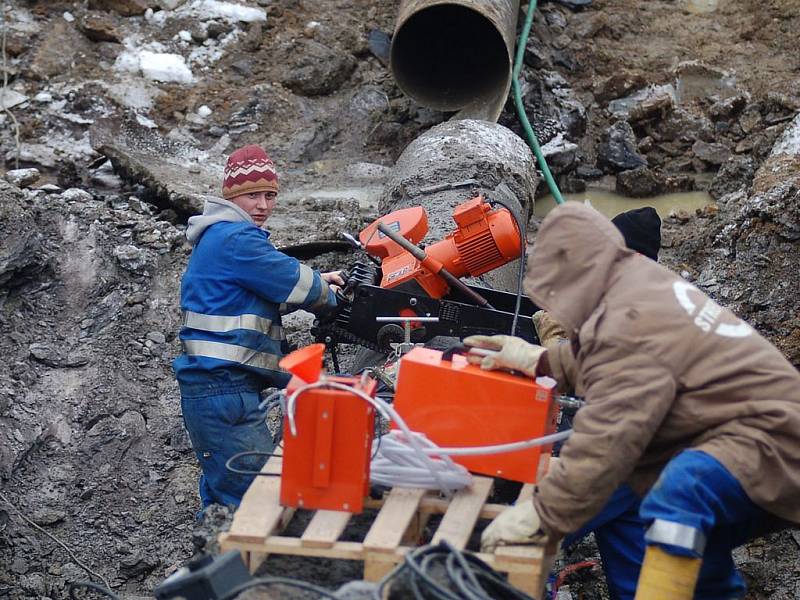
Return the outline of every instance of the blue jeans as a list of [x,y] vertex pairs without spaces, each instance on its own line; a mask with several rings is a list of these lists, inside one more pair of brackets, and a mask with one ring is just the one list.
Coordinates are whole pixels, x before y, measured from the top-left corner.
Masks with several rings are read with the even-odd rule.
[[[199,486],[200,497],[203,509],[213,503],[238,506],[242,498],[255,476],[236,474],[226,469],[225,464],[232,456],[240,452],[256,451],[269,453],[273,451],[273,441],[266,424],[266,410],[258,408],[261,401],[259,392],[247,386],[223,386],[212,384],[181,384],[181,404],[184,422],[202,470]],[[240,470],[259,471],[268,457],[251,456],[238,459],[232,466]]]
[[[770,515],[750,501],[740,484],[720,462],[704,452],[689,450],[679,454],[668,463],[657,483],[641,501],[627,485],[618,489],[601,512],[582,529],[566,538],[565,545],[571,544],[591,531],[595,533],[611,595],[616,600],[633,599],[646,546],[644,532],[656,518],[699,529],[708,540],[702,556],[703,560],[695,596],[704,600],[730,600],[744,595],[745,585],[733,562],[731,550],[763,532]],[[662,545],[668,552],[685,555],[692,554],[680,548]]]

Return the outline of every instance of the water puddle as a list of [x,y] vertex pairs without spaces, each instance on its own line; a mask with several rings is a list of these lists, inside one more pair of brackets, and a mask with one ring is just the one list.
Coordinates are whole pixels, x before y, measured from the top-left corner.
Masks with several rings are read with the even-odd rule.
[[[565,200],[591,203],[594,208],[611,219],[618,214],[633,209],[648,206],[655,208],[657,212],[662,219],[666,217],[673,211],[685,210],[692,215],[696,210],[714,203],[713,198],[706,192],[689,192],[675,193],[646,198],[631,198],[622,196],[606,190],[594,189],[588,189],[585,193],[563,194]],[[552,196],[548,195],[535,200],[534,215],[542,219],[556,204]]]
[[696,14],[705,14],[715,12],[718,6],[718,0],[687,0],[686,5],[686,9],[690,12]]

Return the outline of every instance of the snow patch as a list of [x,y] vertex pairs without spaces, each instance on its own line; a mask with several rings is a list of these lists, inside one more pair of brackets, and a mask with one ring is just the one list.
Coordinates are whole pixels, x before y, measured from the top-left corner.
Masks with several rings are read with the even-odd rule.
[[182,56],[177,54],[151,52],[144,50],[139,55],[140,68],[144,76],[149,79],[164,82],[173,82],[189,84],[193,82],[194,78],[191,71]]
[[785,155],[800,156],[800,115],[799,113],[787,128],[778,142],[774,145],[770,156],[774,157],[783,154]]
[[266,22],[266,11],[262,8],[255,8],[218,0],[194,0],[172,11],[162,11],[153,15],[153,21],[163,23],[169,18],[191,18],[204,20],[223,19],[229,22]]

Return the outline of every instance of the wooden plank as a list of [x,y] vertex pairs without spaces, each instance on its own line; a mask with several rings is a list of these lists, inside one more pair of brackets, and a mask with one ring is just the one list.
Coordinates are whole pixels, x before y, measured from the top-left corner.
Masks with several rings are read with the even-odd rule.
[[[241,551],[302,556],[332,558],[350,560],[364,560],[364,550],[362,544],[358,542],[337,541],[329,548],[308,547],[303,545],[300,538],[274,535],[268,538],[266,542],[253,543],[221,538],[220,543],[226,550],[236,549]],[[389,555],[386,555],[389,560],[401,560],[403,555],[407,552],[408,548],[401,547],[393,557],[389,559]]]
[[[450,502],[446,499],[427,495],[420,500],[419,512],[423,514],[446,514]],[[484,519],[492,519],[509,507],[509,505],[492,503],[486,503],[481,508],[479,518]],[[386,500],[377,500],[366,497],[364,507],[371,509],[381,509]]]
[[317,510],[307,527],[301,538],[302,546],[311,547],[328,548],[332,547],[344,530],[351,517],[351,513],[339,511]]
[[436,544],[445,539],[458,549],[462,549],[466,546],[482,508],[493,487],[493,479],[485,477],[474,477],[471,486],[457,492],[450,502],[449,507],[430,543]]
[[279,505],[280,483],[280,475],[282,463],[280,456],[270,458],[261,469],[261,473],[279,476],[257,476],[244,495],[240,506],[235,513],[229,532],[229,537],[244,542],[255,542],[264,541],[276,528],[280,522],[285,508]]
[[495,558],[494,562],[495,568],[505,571],[504,567],[512,563],[530,565],[532,566],[540,564],[544,555],[544,550],[543,546],[537,545],[516,545],[512,546],[502,546],[495,548]]
[[391,491],[382,508],[378,514],[363,543],[365,549],[378,552],[394,552],[398,547],[413,517],[417,513],[420,502],[427,490],[412,488],[401,488],[395,487]]

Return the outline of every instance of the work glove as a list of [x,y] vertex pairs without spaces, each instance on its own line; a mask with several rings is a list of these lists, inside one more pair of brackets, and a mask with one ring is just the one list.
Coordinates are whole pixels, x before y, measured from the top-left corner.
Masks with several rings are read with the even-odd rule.
[[492,552],[498,546],[532,544],[542,544],[546,542],[547,536],[541,528],[541,522],[532,500],[526,500],[501,512],[483,532],[481,538],[481,551],[486,552]]
[[548,346],[561,340],[567,339],[566,333],[562,326],[547,312],[543,310],[538,310],[532,317],[533,323],[542,346]]
[[507,369],[521,372],[535,379],[539,359],[546,350],[541,346],[530,344],[522,339],[517,337],[506,335],[496,335],[492,336],[476,335],[464,339],[464,345],[495,351],[492,355],[482,356],[474,354],[467,354],[467,360],[473,364],[479,364],[482,369],[490,370],[497,369]]

